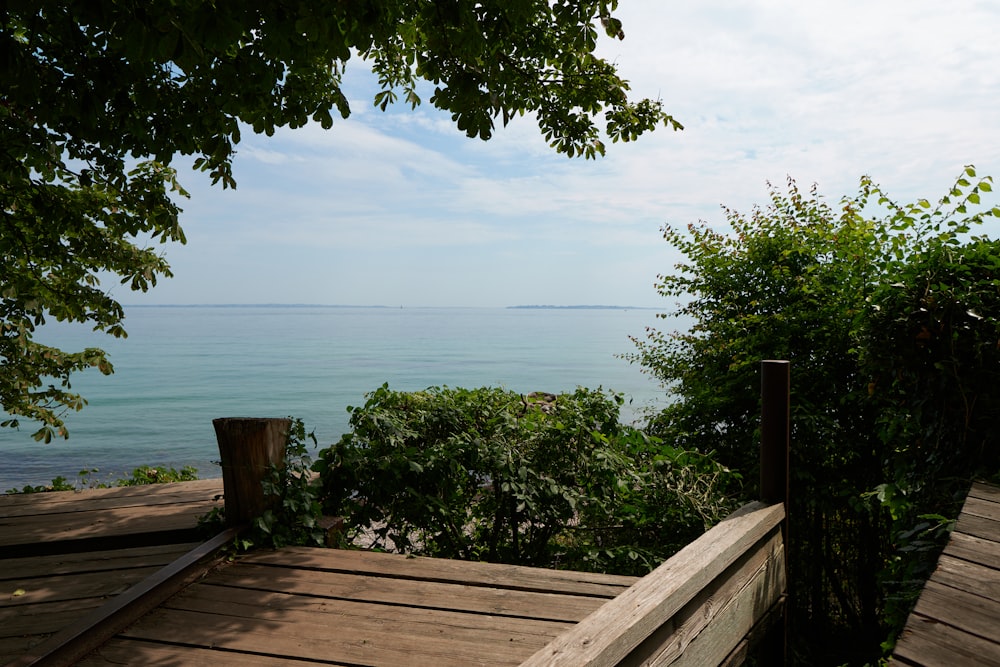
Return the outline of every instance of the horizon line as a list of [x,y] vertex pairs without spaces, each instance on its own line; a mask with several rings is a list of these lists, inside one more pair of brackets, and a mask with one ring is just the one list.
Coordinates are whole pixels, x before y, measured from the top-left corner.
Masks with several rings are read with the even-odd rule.
[[131,304],[125,303],[122,307],[131,308],[287,308],[353,308],[376,309],[431,309],[435,308],[448,309],[473,308],[494,309],[575,309],[638,310],[655,310],[659,307],[648,306],[585,304],[554,305],[550,304],[532,304],[499,306],[455,305],[444,306],[436,305],[425,305],[411,306],[403,305],[393,306],[381,304],[331,304],[309,303],[211,303],[203,304],[195,303]]

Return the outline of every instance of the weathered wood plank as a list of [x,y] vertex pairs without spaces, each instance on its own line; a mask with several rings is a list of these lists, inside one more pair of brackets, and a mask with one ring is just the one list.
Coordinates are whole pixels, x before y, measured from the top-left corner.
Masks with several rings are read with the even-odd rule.
[[106,602],[106,597],[95,597],[66,600],[0,609],[0,637],[9,637],[52,634],[79,618],[83,613],[100,606]]
[[196,528],[198,517],[210,511],[219,504],[209,499],[193,502],[175,503],[144,506],[140,505],[88,511],[78,511],[69,516],[57,514],[21,517],[14,519],[0,519],[0,549],[15,545],[29,544],[149,532],[162,532],[184,528]]
[[894,651],[894,659],[901,664],[929,666],[933,665],[980,664],[1000,665],[1000,488],[977,483],[972,486],[955,528],[900,637]]
[[968,495],[969,497],[980,498],[986,500],[991,500],[995,502],[1000,502],[1000,487],[978,482],[972,485]]
[[951,625],[962,630],[985,637],[996,635],[1000,626],[1000,606],[995,602],[966,591],[955,589],[932,579],[927,582],[913,612],[925,617],[935,619],[940,623]]
[[92,510],[141,505],[145,506],[183,502],[202,499],[212,499],[223,492],[222,479],[207,479],[184,482],[111,488],[24,494],[0,495],[0,517],[35,516],[45,514],[64,514]]
[[524,590],[537,590],[613,598],[638,581],[636,577],[533,568],[511,565],[403,556],[403,555],[350,550],[336,550],[298,547],[252,554],[240,562],[272,566],[434,581]]
[[107,489],[0,496],[0,559],[42,556],[51,554],[124,548],[197,539],[197,518],[222,505],[218,497],[222,490],[220,479]]
[[1000,646],[993,642],[919,614],[911,614],[895,648],[894,655],[909,663],[926,667],[954,667],[958,665],[972,665],[1000,667]]
[[[199,543],[182,543],[127,549],[112,550],[5,559],[0,564],[0,582],[43,576],[117,570],[158,565],[165,565],[196,546]],[[6,583],[2,585],[4,589],[9,587]]]
[[45,640],[45,636],[26,635],[24,636],[17,636],[0,638],[0,665],[6,665],[31,649],[38,644]]
[[146,567],[106,572],[92,572],[11,580],[7,585],[12,591],[19,588],[24,589],[24,593],[18,596],[9,595],[0,598],[0,609],[11,607],[20,607],[39,603],[86,598],[115,596],[123,592],[136,583],[158,571],[161,566]]
[[306,614],[307,620],[334,624],[341,628],[365,624],[397,628],[401,624],[409,624],[415,627],[430,625],[478,630],[487,629],[552,638],[569,627],[572,621],[560,622],[497,616],[446,610],[421,609],[392,605],[315,597],[228,587],[199,583],[187,589],[164,603],[165,608],[216,614],[249,619],[280,620]]
[[1000,522],[989,518],[970,514],[962,513],[959,517],[955,527],[954,531],[978,537],[989,540],[996,540],[1000,533]]
[[[231,600],[181,596],[164,605],[160,609],[179,612],[169,616],[169,623],[175,625],[194,619],[205,633],[227,633],[235,631],[241,634],[273,631],[293,635],[303,641],[323,643],[336,636],[369,637],[376,635],[390,635],[393,642],[416,645],[429,638],[460,643],[519,647],[524,657],[537,650],[570,625],[566,623],[534,623],[521,619],[437,610],[433,609],[339,601],[328,607],[317,605],[307,609],[297,609],[285,607],[263,609],[244,596],[242,604],[233,604]],[[161,634],[163,619],[144,630],[129,630],[129,636],[135,636],[138,631],[145,639],[170,640],[175,636],[172,629]]]
[[995,522],[1000,520],[1000,501],[979,498],[969,496],[963,506],[961,514],[965,515],[981,517]]
[[134,639],[114,638],[77,663],[78,667],[120,667],[124,665],[210,665],[214,667],[288,667],[292,665],[303,665],[312,663],[244,653],[234,653],[223,651],[182,646],[169,646]]
[[[4,664],[30,648],[40,644],[87,613],[105,604],[109,596],[124,590],[175,559],[195,545],[171,545],[162,547],[129,549],[118,552],[41,557],[30,559],[8,559],[0,563],[1,588],[7,594],[0,601],[0,639],[23,640],[15,642],[19,647],[17,654],[5,654],[0,664]],[[12,596],[13,590],[24,590],[24,595]],[[86,596],[88,589],[93,596]]]
[[431,608],[459,610],[479,613],[560,621],[578,621],[605,602],[607,598],[600,598],[554,593],[496,589],[434,581],[409,580],[308,570],[283,570],[246,563],[240,563],[212,575],[211,582],[223,585],[295,594]]
[[991,600],[995,603],[1000,603],[1000,571],[977,564],[955,558],[948,555],[942,555],[939,559],[937,568],[932,576],[933,580],[961,591],[965,591]]
[[214,615],[159,608],[126,629],[121,636],[160,642],[311,660],[319,660],[356,665],[427,665],[437,667],[480,665],[517,665],[522,657],[532,652],[531,647],[521,647],[515,642],[505,642],[499,647],[480,640],[465,641],[427,634],[415,639],[397,635],[391,627],[372,627],[368,633],[340,634],[335,626],[306,621],[287,623],[280,620],[263,621],[255,619],[250,622],[226,619]]
[[674,667],[699,667],[722,664],[742,640],[773,605],[777,604],[785,590],[783,551],[774,559],[769,559],[761,569],[757,570],[751,580],[731,598],[730,602],[715,616],[712,623],[693,639],[676,660],[666,662],[660,661],[649,663],[653,665],[670,665]]
[[707,585],[780,523],[785,517],[783,505],[764,506],[759,503],[751,503],[710,530],[618,597],[604,605],[579,624],[559,637],[524,663],[524,667],[602,665],[616,665],[641,643],[689,602]]
[[783,541],[779,530],[775,529],[769,538],[739,559],[657,631],[641,644],[625,659],[619,663],[619,667],[658,665],[713,665],[721,663],[785,592],[785,569]]
[[1000,540],[990,540],[963,533],[953,532],[943,552],[950,556],[1000,570]]
[[717,667],[742,667],[751,655],[757,659],[756,664],[767,665],[783,665],[786,661],[786,614],[787,592],[768,611],[725,658],[719,663]]

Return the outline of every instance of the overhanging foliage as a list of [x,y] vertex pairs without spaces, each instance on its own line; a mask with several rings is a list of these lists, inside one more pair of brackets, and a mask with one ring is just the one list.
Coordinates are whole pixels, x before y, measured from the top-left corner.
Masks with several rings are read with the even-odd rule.
[[70,391],[69,375],[90,365],[111,373],[111,364],[99,349],[71,353],[38,344],[32,334],[48,318],[92,323],[95,329],[123,337],[122,308],[99,281],[109,273],[133,290],[146,290],[171,271],[156,243],[184,241],[175,198],[185,196],[170,165],[177,155],[194,156],[194,165],[225,187],[235,187],[230,165],[243,128],[270,135],[279,127],[297,128],[314,121],[326,128],[351,112],[340,82],[349,61],[360,60],[377,75],[380,89],[373,102],[383,109],[398,99],[418,105],[417,80],[432,83],[431,104],[450,113],[459,131],[488,140],[498,124],[531,112],[549,145],[568,156],[604,154],[604,140],[629,141],[660,125],[681,128],[656,100],[628,100],[628,85],[612,64],[593,55],[599,34],[622,38],[622,25],[612,16],[617,1],[515,0],[430,2],[411,0],[373,2],[249,0],[231,5],[196,0],[155,0],[137,3],[120,0],[10,0],[0,8],[0,327],[0,402],[16,427],[18,416],[41,422],[38,439],[67,434],[61,411],[82,406],[82,399]]

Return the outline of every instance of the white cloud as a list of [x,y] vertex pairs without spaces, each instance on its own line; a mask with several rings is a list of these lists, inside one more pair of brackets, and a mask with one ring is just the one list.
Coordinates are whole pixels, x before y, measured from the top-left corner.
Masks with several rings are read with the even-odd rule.
[[677,259],[659,236],[662,224],[683,225],[701,218],[721,224],[720,203],[744,211],[767,200],[767,180],[779,185],[790,175],[834,200],[855,190],[860,175],[869,174],[898,199],[940,196],[965,164],[976,163],[980,172],[1000,175],[1000,41],[991,34],[1000,21],[995,5],[964,0],[948,5],[926,0],[820,3],[766,0],[690,3],[634,0],[619,5],[627,40],[603,42],[603,54],[615,60],[637,96],[658,97],[687,128],[679,134],[663,129],[632,144],[609,145],[606,159],[588,162],[557,156],[547,147],[531,117],[517,118],[488,142],[463,137],[447,115],[425,103],[414,112],[402,107],[383,113],[371,107],[374,84],[360,75],[364,64],[352,63],[349,93],[353,114],[326,132],[314,125],[268,138],[245,134],[235,166],[239,189],[235,194],[205,187],[202,175],[183,176],[194,195],[184,220],[192,245],[170,253],[178,274],[147,298],[160,302],[263,301],[494,305],[529,301],[537,273],[552,277],[551,302],[658,304],[652,282]]

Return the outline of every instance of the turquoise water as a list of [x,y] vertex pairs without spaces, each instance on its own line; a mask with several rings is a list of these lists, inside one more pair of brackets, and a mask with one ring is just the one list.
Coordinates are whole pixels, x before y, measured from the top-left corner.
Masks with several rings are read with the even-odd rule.
[[332,443],[348,430],[348,406],[364,404],[364,395],[387,381],[392,389],[413,390],[442,385],[457,387],[501,386],[521,393],[570,391],[578,386],[610,388],[627,396],[623,419],[632,420],[645,408],[661,404],[666,396],[656,383],[615,355],[632,350],[628,335],[642,336],[646,326],[656,326],[655,310],[635,310],[459,308],[379,308],[214,306],[210,307],[135,307],[126,309],[129,339],[120,341],[64,326],[44,328],[44,340],[73,350],[96,345],[109,351],[116,373],[108,377],[91,370],[77,376],[72,386],[90,401],[82,412],[69,414],[70,440],[43,444],[32,441],[30,424],[18,431],[0,430],[0,490],[47,482],[59,474],[73,479],[81,469],[99,468],[94,479],[113,479],[141,464],[196,467],[202,477],[220,476],[212,418],[242,416],[297,416],[315,431],[321,446]]

